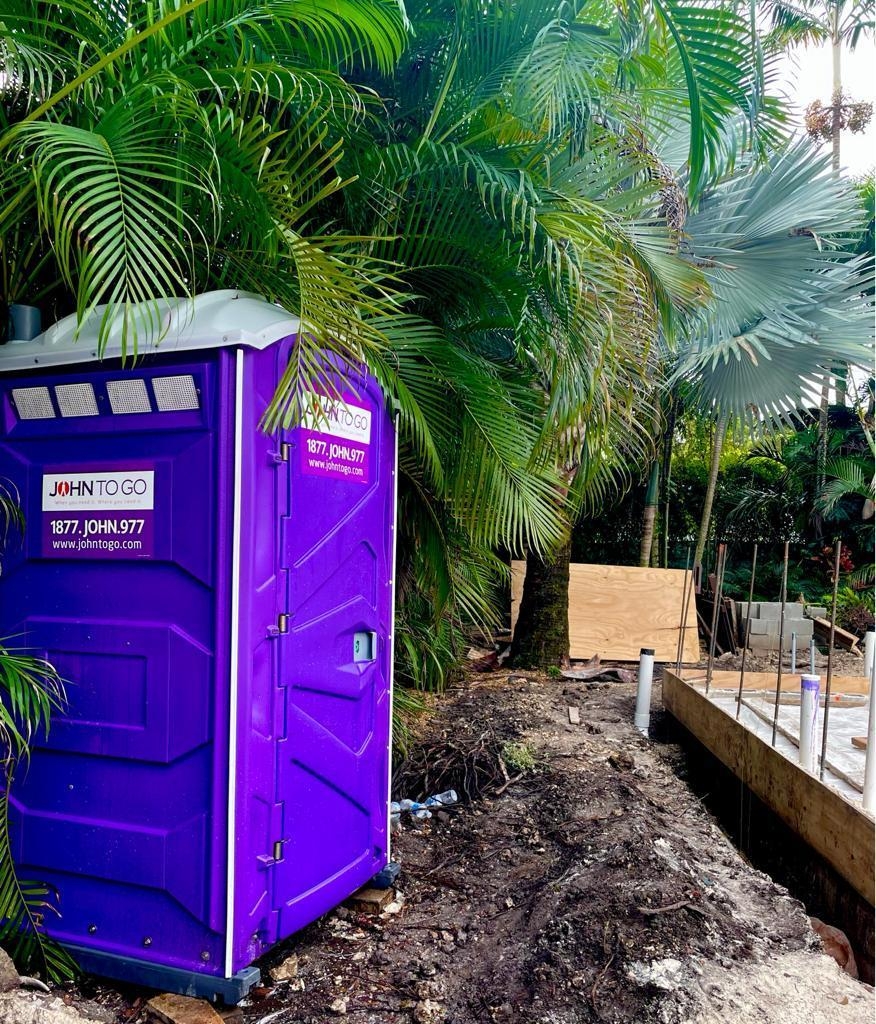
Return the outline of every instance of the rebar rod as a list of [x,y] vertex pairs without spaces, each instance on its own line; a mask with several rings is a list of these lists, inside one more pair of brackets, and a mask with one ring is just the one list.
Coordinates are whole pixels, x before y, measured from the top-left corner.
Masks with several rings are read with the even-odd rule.
[[754,589],[758,550],[758,543],[754,542],[746,621],[744,633],[739,685],[737,697],[736,719],[739,719],[741,707],[747,650],[750,638],[751,618],[751,610]]
[[709,692],[713,670],[717,631],[718,615],[723,584],[723,578],[726,561],[726,544],[722,542],[718,546],[716,565],[716,583],[713,595],[713,603],[711,632],[706,676],[705,693]]
[[841,541],[837,538],[835,542],[836,547],[830,627],[828,645],[825,690],[825,700],[822,737],[821,759],[819,777],[823,781],[826,763],[832,673],[833,651],[835,632],[837,601],[838,597],[839,575],[842,547]]
[[684,644],[686,633],[688,612],[688,608],[693,590],[693,576],[690,572],[690,566],[692,546],[688,543],[684,585],[684,592],[682,608],[681,626],[679,636],[679,640],[676,663],[676,675],[680,676],[681,666],[683,658]]
[[778,666],[771,744],[775,748],[776,742],[782,675],[783,643],[785,611],[785,606],[787,598],[787,579],[789,556],[789,540],[784,542],[783,569],[780,599],[780,613],[778,647]]

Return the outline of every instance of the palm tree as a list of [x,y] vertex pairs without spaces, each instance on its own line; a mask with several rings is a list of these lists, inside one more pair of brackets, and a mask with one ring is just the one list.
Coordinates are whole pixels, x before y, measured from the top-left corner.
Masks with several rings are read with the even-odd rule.
[[[769,0],[768,6],[773,22],[772,40],[783,48],[827,43],[831,46],[833,82],[830,105],[826,108],[827,120],[820,119],[817,112],[811,113],[812,121],[806,125],[815,139],[826,133],[831,142],[833,172],[839,176],[841,130],[845,127],[851,110],[843,94],[842,83],[842,53],[844,48],[854,50],[861,38],[871,34],[874,26],[874,0],[798,0],[791,2],[784,0]],[[862,112],[858,119],[869,117]],[[861,130],[862,124],[853,130]]]
[[[512,5],[472,5],[442,0],[408,5],[416,38],[393,76],[372,75],[366,80],[383,98],[389,117],[376,123],[376,144],[350,147],[357,185],[343,193],[353,232],[374,238],[368,253],[396,266],[396,283],[413,295],[408,321],[381,322],[381,331],[393,340],[383,379],[397,382],[404,429],[402,505],[409,559],[399,579],[413,604],[434,611],[434,627],[462,606],[488,609],[496,576],[496,547],[568,565],[569,513],[586,493],[594,502],[615,479],[606,446],[615,448],[615,463],[646,446],[649,419],[636,415],[657,329],[658,310],[695,306],[704,288],[700,273],[676,256],[677,237],[660,221],[659,206],[669,192],[678,191],[641,140],[627,95],[616,111],[611,106],[621,56],[630,75],[635,54],[625,51],[615,10],[534,0]],[[676,47],[662,21],[649,45],[661,53]],[[696,157],[702,166],[706,149],[700,132]]]
[[763,166],[755,166],[729,178],[707,194],[687,223],[691,257],[698,262],[712,287],[714,299],[706,314],[691,321],[674,377],[691,382],[699,408],[715,419],[716,425],[707,493],[694,558],[695,565],[701,565],[708,530],[722,443],[731,420],[758,431],[801,415],[817,390],[820,376],[836,359],[864,365],[869,360],[873,321],[865,294],[872,271],[863,259],[830,247],[824,237],[853,230],[859,220],[855,195],[832,176],[827,160],[817,156],[808,142],[788,148]]
[[364,257],[359,243],[322,224],[331,197],[346,184],[337,171],[348,129],[373,100],[341,77],[355,62],[389,69],[407,41],[406,21],[399,0],[317,0],[304,4],[283,0],[160,0],[156,3],[8,0],[0,24],[0,226],[6,260],[22,264],[6,281],[25,280],[54,316],[74,309],[81,320],[102,304],[101,332],[121,313],[130,349],[157,339],[158,313],[136,314],[158,298],[227,286],[255,289],[300,314],[305,330],[268,421],[295,418],[302,382],[318,372],[317,349],[329,348],[352,360],[381,343],[368,319],[390,306],[387,269]]
[[[843,128],[862,132],[872,116],[872,105],[852,102],[843,94],[842,71],[842,56],[844,48],[854,50],[861,38],[871,36],[874,24],[874,0],[769,0],[768,6],[773,22],[772,40],[783,48],[829,43],[832,57],[832,92],[830,102],[827,106],[816,100],[806,111],[806,129],[812,139],[831,141],[833,174],[839,177],[841,164],[841,135]],[[831,381],[831,372],[826,372],[822,379],[819,412],[819,481],[823,485],[825,478]],[[841,365],[836,367],[838,379],[847,376]]]

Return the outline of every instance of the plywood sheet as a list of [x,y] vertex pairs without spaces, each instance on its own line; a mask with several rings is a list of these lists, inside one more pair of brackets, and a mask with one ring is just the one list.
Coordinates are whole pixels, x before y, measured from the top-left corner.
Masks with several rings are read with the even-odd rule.
[[[675,662],[681,622],[685,572],[680,570],[572,563],[570,567],[569,602],[570,653],[572,658],[590,659],[595,653],[605,660],[638,661],[641,647],[654,648],[657,662]],[[689,597],[683,656],[684,662],[697,662],[700,656],[693,593]],[[525,574],[525,562],[512,562],[512,630],[516,623]]]
[[873,819],[860,808],[764,742],[688,683],[667,670],[663,683],[663,700],[668,710],[700,741],[801,837],[830,863],[872,906],[874,902],[874,838]]

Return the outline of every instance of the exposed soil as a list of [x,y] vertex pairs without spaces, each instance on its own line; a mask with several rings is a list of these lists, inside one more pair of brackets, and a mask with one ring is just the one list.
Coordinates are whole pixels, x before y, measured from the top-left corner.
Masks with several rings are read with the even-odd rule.
[[[686,758],[677,745],[644,739],[631,727],[635,689],[627,684],[580,683],[528,673],[478,675],[438,704],[398,777],[398,795],[417,798],[452,786],[470,798],[421,824],[406,818],[393,850],[402,867],[394,903],[377,917],[339,908],[278,948],[261,966],[268,982],[228,1016],[236,1024],[316,1024],[341,1018],[355,1024],[486,1024],[497,1021],[531,1024],[872,1024],[874,992],[842,972],[823,952],[800,903],[741,858],[684,782]],[[142,994],[90,987],[86,991],[121,1021],[147,1020]],[[569,724],[569,706],[580,709],[580,724]],[[525,770],[527,755],[533,755],[536,767]]]
[[[864,655],[834,648],[832,660],[832,675],[864,676]],[[776,671],[778,666],[778,652],[757,653],[749,650],[745,657],[745,672],[755,672]],[[739,670],[742,666],[742,658],[741,653],[727,653],[715,658],[714,667],[718,670]],[[797,651],[797,673],[809,671],[809,651],[808,646]],[[822,676],[824,681],[828,661],[827,654],[819,650],[815,653],[815,668]],[[790,654],[784,653],[783,660],[785,674],[790,672]],[[704,659],[699,664],[700,668],[705,669],[708,662]]]

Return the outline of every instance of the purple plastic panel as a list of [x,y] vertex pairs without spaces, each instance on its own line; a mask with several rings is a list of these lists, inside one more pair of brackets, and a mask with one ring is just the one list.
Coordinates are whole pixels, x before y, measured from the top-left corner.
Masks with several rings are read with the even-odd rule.
[[[0,633],[47,656],[69,682],[70,707],[55,723],[16,790],[13,826],[16,858],[26,874],[51,881],[61,893],[63,919],[51,928],[58,938],[95,951],[216,976],[227,976],[355,891],[387,862],[387,827],[394,437],[379,387],[366,377],[354,382],[343,407],[314,394],[315,417],[299,430],[268,438],[257,426],[288,359],[293,339],[287,338],[262,351],[241,348],[153,360],[130,371],[76,365],[63,372],[0,376],[0,477],[10,478],[23,496],[28,528],[23,548],[6,552],[0,590]],[[54,418],[19,419],[28,396],[10,397],[14,388],[46,388]]]
[[[69,709],[55,718],[49,738],[35,752],[28,772],[16,783],[13,800],[13,850],[25,876],[49,880],[60,892],[62,918],[48,927],[59,939],[98,950],[194,971],[222,973],[224,940],[228,660],[227,583],[230,477],[220,457],[229,444],[226,410],[234,400],[230,353],[219,352],[207,359],[124,371],[75,367],[60,373],[0,378],[4,430],[0,439],[0,476],[13,480],[23,501],[28,526],[23,546],[7,553],[0,595],[0,634],[47,657],[68,682]],[[20,420],[9,392],[24,387],[47,387],[56,404],[73,396],[81,401],[67,418]],[[191,376],[199,393],[198,409],[157,411],[153,379]],[[132,377],[146,382],[151,412],[113,413],[106,385]]]
[[[380,388],[363,375],[343,407],[275,440],[247,431],[253,449],[244,461],[242,523],[241,591],[263,610],[241,624],[241,660],[233,970],[245,965],[272,943],[294,932],[346,898],[385,865],[387,858],[394,433]],[[264,353],[246,352],[244,365],[245,423],[257,422],[288,360],[291,338]],[[374,635],[374,657],[355,662],[356,634]],[[329,467],[304,465],[308,442],[317,442],[314,458],[327,458]],[[339,417],[357,416],[359,425],[337,422]],[[285,619],[269,618],[272,606]]]

